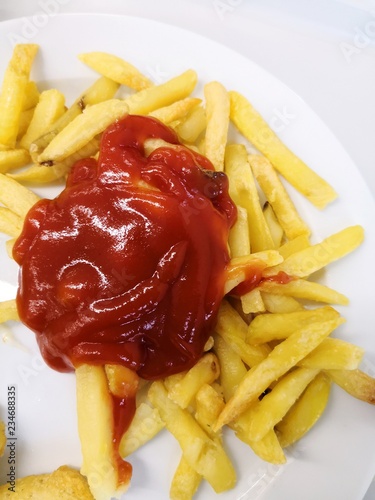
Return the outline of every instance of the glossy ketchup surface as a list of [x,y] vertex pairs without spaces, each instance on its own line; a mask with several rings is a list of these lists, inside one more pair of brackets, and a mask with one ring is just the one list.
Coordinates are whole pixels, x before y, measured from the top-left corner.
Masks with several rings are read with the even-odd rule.
[[[109,127],[102,137],[99,158],[80,160],[74,166],[67,180],[66,188],[53,200],[43,199],[31,209],[26,219],[23,230],[14,247],[14,257],[21,269],[17,302],[20,319],[35,332],[43,357],[53,369],[68,372],[81,363],[98,364],[124,364],[146,379],[156,379],[191,367],[202,354],[205,343],[212,332],[223,292],[228,261],[227,242],[228,232],[236,216],[236,210],[228,194],[228,182],[225,174],[213,171],[211,163],[205,158],[180,145],[173,131],[152,118],[131,115]],[[150,138],[159,138],[176,145],[176,148],[160,147],[147,156],[144,149],[145,140]]]

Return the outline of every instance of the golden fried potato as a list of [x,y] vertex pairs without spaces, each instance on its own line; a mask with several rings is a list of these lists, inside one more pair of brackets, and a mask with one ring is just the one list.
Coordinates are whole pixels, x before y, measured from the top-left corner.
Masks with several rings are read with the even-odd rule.
[[67,500],[94,500],[89,488],[86,480],[78,471],[67,466],[61,466],[55,471],[49,474],[33,475],[22,478],[16,480],[15,484],[14,491],[9,491],[9,483],[0,486],[0,498],[3,500]]
[[5,426],[4,422],[0,421],[0,458],[4,453],[5,448],[6,444],[5,427]]
[[152,82],[136,68],[128,62],[115,55],[103,52],[91,52],[78,55],[80,60],[94,70],[112,80],[120,84],[125,85],[138,91],[149,87],[154,86]]
[[337,197],[337,195],[332,187],[314,171],[309,167],[284,144],[268,125],[261,115],[256,111],[248,100],[238,92],[229,91],[231,107],[230,116],[232,121],[242,134],[260,151],[269,159],[275,169],[286,179],[312,203],[319,208],[323,208]]
[[19,128],[20,118],[22,112],[31,69],[34,59],[38,50],[38,45],[34,44],[17,44],[13,51],[12,57],[8,64],[4,77],[0,97],[0,144],[10,148],[15,146]]

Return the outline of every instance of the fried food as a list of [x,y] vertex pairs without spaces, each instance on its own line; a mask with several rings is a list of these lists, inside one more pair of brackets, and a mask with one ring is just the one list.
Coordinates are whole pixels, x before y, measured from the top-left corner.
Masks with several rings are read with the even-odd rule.
[[85,477],[81,475],[78,471],[67,466],[61,466],[54,472],[47,474],[33,475],[18,479],[15,481],[14,491],[9,491],[9,484],[0,486],[0,498],[3,500],[49,500],[53,499],[66,500],[95,500],[89,488]]

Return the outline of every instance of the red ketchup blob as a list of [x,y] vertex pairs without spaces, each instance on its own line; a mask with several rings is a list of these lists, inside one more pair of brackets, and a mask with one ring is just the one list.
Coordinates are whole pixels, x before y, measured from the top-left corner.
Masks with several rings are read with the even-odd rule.
[[[228,232],[236,217],[236,209],[228,194],[228,180],[224,173],[216,172],[206,158],[180,145],[175,133],[155,119],[130,115],[109,127],[103,135],[98,160],[88,159],[77,161],[69,175],[65,189],[53,200],[42,199],[28,213],[23,230],[14,247],[13,255],[20,267],[20,274],[17,304],[21,320],[35,333],[43,357],[52,368],[61,371],[70,371],[80,364],[124,364],[146,379],[157,379],[190,368],[201,356],[206,342],[213,329],[223,292],[229,258],[227,248]],[[150,138],[159,138],[176,145],[175,148],[159,147],[147,157],[144,150],[145,141]]]

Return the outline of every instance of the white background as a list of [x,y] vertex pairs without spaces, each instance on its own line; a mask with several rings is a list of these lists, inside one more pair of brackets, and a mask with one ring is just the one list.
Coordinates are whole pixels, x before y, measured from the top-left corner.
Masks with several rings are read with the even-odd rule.
[[[349,154],[364,178],[373,196],[375,192],[375,7],[375,0],[181,0],[51,0],[0,0],[0,21],[17,17],[35,16],[39,13],[96,12],[131,15],[153,19],[176,25],[207,36],[243,54],[273,74],[298,94],[314,110],[333,132]],[[365,500],[375,499],[375,485],[373,482]]]

